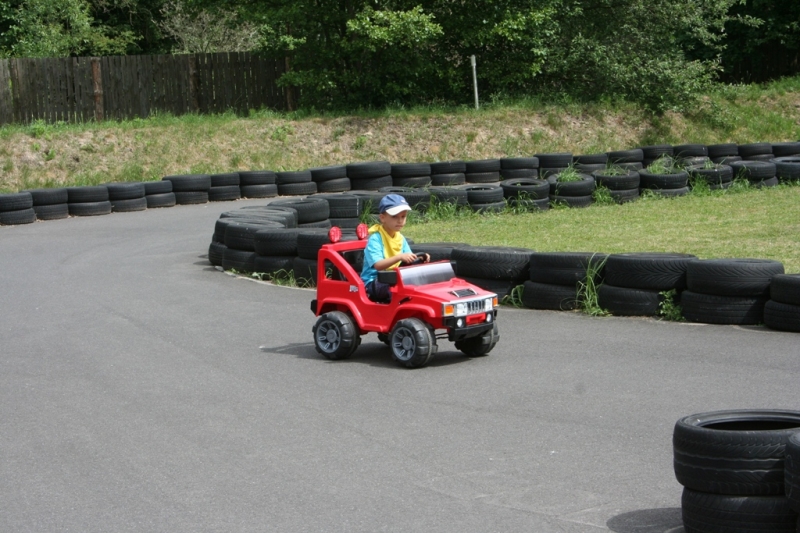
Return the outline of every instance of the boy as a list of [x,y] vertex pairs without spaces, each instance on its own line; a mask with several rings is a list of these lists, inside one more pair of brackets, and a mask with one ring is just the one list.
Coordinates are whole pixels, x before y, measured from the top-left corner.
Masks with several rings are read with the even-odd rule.
[[[372,226],[369,230],[370,235],[364,253],[364,260],[361,275],[364,282],[368,297],[373,301],[380,302],[388,302],[390,298],[389,285],[377,281],[377,271],[382,270],[394,269],[401,263],[410,263],[418,259],[417,255],[412,252],[406,240],[400,231],[406,225],[407,213],[411,208],[405,198],[397,194],[386,194],[379,203],[379,215],[380,223]],[[429,261],[429,254],[422,254],[424,261]]]

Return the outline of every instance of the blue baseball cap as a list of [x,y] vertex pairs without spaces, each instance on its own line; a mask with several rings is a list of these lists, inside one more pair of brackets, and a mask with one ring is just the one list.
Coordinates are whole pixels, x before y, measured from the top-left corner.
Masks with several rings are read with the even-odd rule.
[[409,211],[412,209],[404,197],[398,194],[386,194],[381,200],[379,204],[379,213],[386,213],[392,216],[394,216],[404,211]]

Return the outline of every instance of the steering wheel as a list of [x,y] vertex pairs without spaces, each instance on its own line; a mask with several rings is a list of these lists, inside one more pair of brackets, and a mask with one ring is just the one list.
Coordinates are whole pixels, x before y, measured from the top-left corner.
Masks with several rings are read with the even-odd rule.
[[424,255],[420,254],[416,259],[410,262],[404,263],[405,266],[409,266],[421,264],[425,262],[425,258]]

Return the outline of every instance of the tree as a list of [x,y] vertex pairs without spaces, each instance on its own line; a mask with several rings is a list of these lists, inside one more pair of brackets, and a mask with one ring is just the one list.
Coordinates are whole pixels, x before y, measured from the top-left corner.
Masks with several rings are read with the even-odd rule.
[[189,8],[182,1],[177,0],[167,3],[161,10],[162,19],[157,25],[166,36],[174,40],[176,44],[172,49],[172,53],[205,53],[225,51],[247,51],[256,48],[259,42],[259,30],[254,24],[240,21],[235,12],[220,9],[210,10]]

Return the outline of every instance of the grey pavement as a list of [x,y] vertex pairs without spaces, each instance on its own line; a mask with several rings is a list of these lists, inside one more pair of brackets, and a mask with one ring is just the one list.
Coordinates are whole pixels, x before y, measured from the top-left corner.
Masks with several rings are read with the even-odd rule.
[[677,418],[697,412],[737,408],[800,408],[800,336],[768,329],[667,323],[647,319],[593,318],[577,314],[502,308],[498,316],[501,340],[488,358],[467,359],[444,340],[431,366],[413,371],[396,367],[375,335],[368,335],[351,360],[330,363],[316,354],[311,339],[313,291],[278,287],[218,272],[205,259],[215,221],[221,211],[264,202],[247,201],[52,221],[0,229],[0,532],[161,532],[480,532],[655,533],[680,531],[680,487],[672,474],[672,428]]

